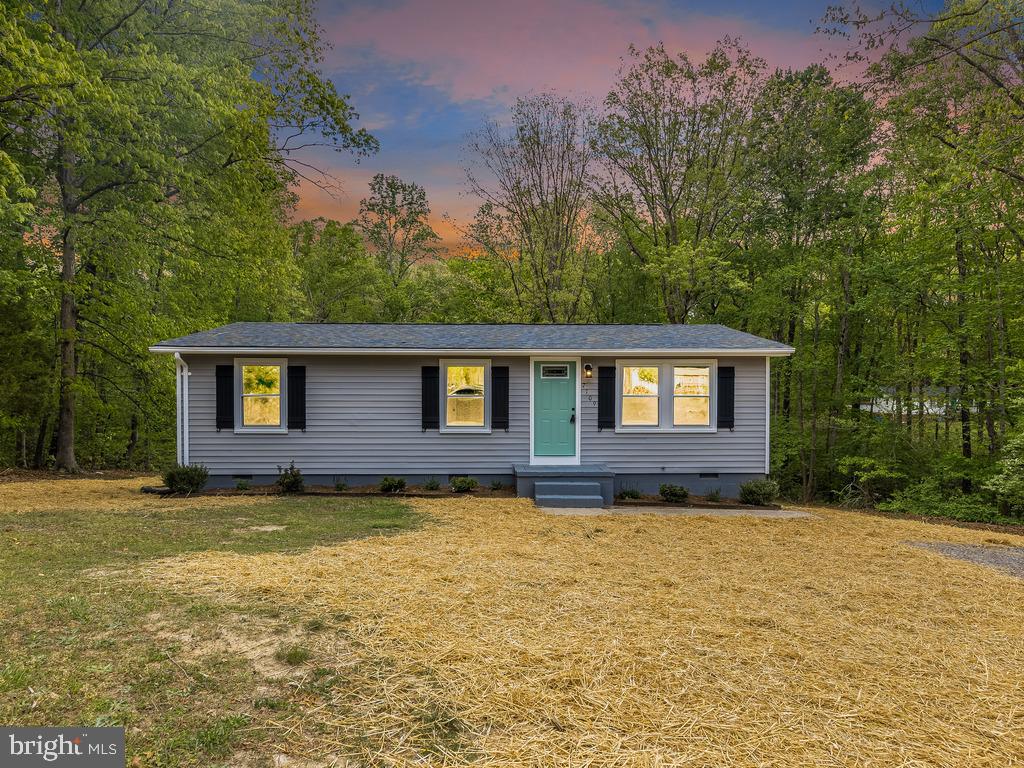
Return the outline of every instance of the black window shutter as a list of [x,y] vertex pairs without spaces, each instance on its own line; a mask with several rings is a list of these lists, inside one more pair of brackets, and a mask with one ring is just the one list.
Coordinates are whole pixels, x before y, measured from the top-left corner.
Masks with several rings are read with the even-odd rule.
[[735,372],[735,368],[731,366],[726,367],[718,366],[718,393],[717,416],[717,428],[723,428],[734,429]]
[[440,411],[439,366],[423,366],[421,371],[422,377],[422,391],[421,402],[422,430],[439,429]]
[[598,429],[615,429],[615,390],[616,370],[615,366],[599,366],[598,371]]
[[502,429],[508,432],[509,426],[509,368],[505,366],[491,368],[491,384],[492,388],[491,403],[491,429]]
[[287,369],[287,429],[306,430],[306,367],[289,365]]
[[216,429],[234,429],[234,365],[217,365],[215,370],[216,392],[216,414],[215,418],[216,424]]

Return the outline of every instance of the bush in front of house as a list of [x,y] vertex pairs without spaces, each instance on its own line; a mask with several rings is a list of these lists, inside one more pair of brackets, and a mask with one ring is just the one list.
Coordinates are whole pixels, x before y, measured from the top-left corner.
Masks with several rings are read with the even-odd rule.
[[641,494],[639,490],[635,488],[625,488],[625,487],[619,490],[618,497],[621,499],[637,499],[641,498]]
[[405,491],[406,487],[406,479],[394,477],[386,476],[382,478],[379,484],[379,490],[383,493],[399,493]]
[[500,491],[504,489],[504,485],[499,479],[495,479],[490,483],[490,487],[492,491]]
[[678,503],[685,502],[689,494],[688,489],[682,486],[671,484],[661,484],[659,488],[659,494],[663,500],[667,502]]
[[238,479],[235,484],[235,489],[239,491],[244,491],[249,490],[251,486],[249,481],[244,479]]
[[431,491],[436,491],[440,489],[440,482],[436,478],[432,477],[426,481],[423,485],[424,490]]
[[774,480],[766,478],[747,481],[740,486],[739,500],[745,504],[751,505],[764,506],[772,504],[778,496],[780,491],[778,483]]
[[209,475],[208,469],[203,464],[191,464],[187,465],[175,465],[164,472],[163,481],[166,487],[173,493],[191,494],[200,491],[206,485]]
[[335,492],[345,492],[348,488],[348,483],[341,481],[336,481],[334,485]]
[[719,488],[714,488],[709,490],[705,497],[709,502],[721,502],[721,492]]
[[475,478],[464,476],[460,476],[452,478],[450,485],[452,491],[458,493],[470,492],[474,490],[478,487],[478,482]]
[[286,469],[278,466],[279,475],[275,483],[283,493],[300,493],[305,490],[304,479],[301,472],[295,465],[293,460]]

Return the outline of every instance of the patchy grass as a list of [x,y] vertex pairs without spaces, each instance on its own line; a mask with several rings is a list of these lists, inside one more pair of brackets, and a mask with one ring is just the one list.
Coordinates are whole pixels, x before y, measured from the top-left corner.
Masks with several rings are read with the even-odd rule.
[[[337,622],[323,619],[304,628],[301,619],[266,597],[231,603],[169,592],[139,576],[138,566],[155,558],[214,550],[235,553],[300,552],[312,546],[411,530],[420,524],[420,516],[393,500],[316,498],[162,499],[137,493],[145,479],[23,481],[0,485],[0,688],[0,722],[21,725],[94,724],[127,726],[131,766],[226,766],[241,749],[270,755],[266,722],[297,707],[291,667],[274,660],[274,651],[283,645],[302,649],[302,637],[316,626],[323,635],[334,631]],[[301,700],[308,704],[314,695],[304,690]]]
[[339,748],[362,764],[459,764],[474,760],[493,765],[619,765],[838,766],[853,765],[1006,766],[1024,754],[1024,711],[1019,706],[1024,655],[1024,581],[910,546],[909,541],[981,542],[991,534],[819,508],[812,520],[656,517],[551,517],[538,513],[527,500],[416,500],[413,505],[435,521],[408,535],[287,554],[204,553],[151,563],[150,576],[198,599],[230,603],[261,596],[301,615],[339,628],[304,638],[318,665],[305,679],[299,695],[312,695],[309,703],[279,714],[273,738],[288,752],[324,757]]

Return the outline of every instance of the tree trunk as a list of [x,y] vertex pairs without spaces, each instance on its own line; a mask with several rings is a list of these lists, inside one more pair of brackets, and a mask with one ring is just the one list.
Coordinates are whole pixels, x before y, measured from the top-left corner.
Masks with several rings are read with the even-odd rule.
[[45,412],[42,417],[39,426],[33,456],[32,468],[36,469],[43,469],[45,461],[45,448],[50,416],[49,412]]
[[[970,359],[966,327],[965,304],[965,286],[967,274],[967,264],[961,232],[957,231],[955,244],[958,280],[958,285],[956,293],[959,358],[959,414],[961,425],[961,452],[964,459],[972,459],[971,419],[967,395],[968,367]],[[964,493],[970,493],[972,489],[971,477],[965,475],[961,481],[961,488]]]
[[60,316],[60,359],[59,414],[56,453],[56,469],[73,473],[79,471],[75,456],[75,421],[76,413],[75,390],[77,372],[76,367],[76,342],[78,311],[74,293],[77,268],[73,224],[72,220],[75,204],[75,193],[73,189],[72,154],[61,141],[58,148],[58,179],[61,191],[64,218],[62,236],[62,258]]

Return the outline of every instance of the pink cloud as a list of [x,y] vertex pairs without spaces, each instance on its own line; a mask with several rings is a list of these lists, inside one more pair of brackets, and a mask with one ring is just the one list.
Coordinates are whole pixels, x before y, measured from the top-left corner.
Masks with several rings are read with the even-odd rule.
[[392,7],[354,9],[325,20],[327,36],[335,45],[329,65],[343,66],[353,47],[370,47],[384,59],[409,64],[422,83],[443,89],[453,100],[495,99],[507,102],[527,92],[547,89],[602,98],[612,82],[619,60],[630,43],[643,47],[664,41],[670,51],[683,51],[700,59],[722,36],[738,37],[773,67],[801,67],[824,59],[823,47],[834,50],[840,43],[811,35],[810,24],[805,32],[768,27],[747,19],[694,13],[670,16],[655,0],[647,0],[626,10],[584,0],[500,2],[465,2],[461,0],[434,0],[424,3],[410,0]]

